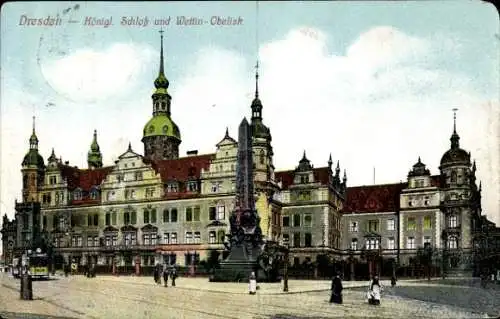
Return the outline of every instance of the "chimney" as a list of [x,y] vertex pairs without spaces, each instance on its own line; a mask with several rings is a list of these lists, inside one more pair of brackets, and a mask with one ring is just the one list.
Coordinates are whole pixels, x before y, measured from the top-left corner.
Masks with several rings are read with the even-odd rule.
[[187,151],[187,156],[194,156],[198,155],[198,150],[190,150],[192,151]]

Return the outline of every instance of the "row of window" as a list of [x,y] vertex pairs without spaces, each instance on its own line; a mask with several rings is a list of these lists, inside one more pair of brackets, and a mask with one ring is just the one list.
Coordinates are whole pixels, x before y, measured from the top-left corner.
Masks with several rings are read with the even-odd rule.
[[290,234],[285,233],[284,235],[283,233],[283,244],[288,245],[292,247],[312,247],[312,234],[310,233],[304,233],[304,246],[301,246],[301,233],[293,233],[291,246],[290,243]]
[[[379,239],[375,238],[367,238],[365,244],[366,249],[377,249],[381,248]],[[455,236],[449,236],[447,242],[447,247],[450,249],[458,249],[458,238]],[[416,249],[416,241],[414,236],[410,236],[406,238],[406,249]],[[391,250],[396,249],[395,240],[393,237],[389,237],[386,242],[387,244],[385,249]],[[354,250],[358,250],[362,248],[358,244],[358,239],[354,237],[351,241],[350,249]],[[431,236],[423,236],[423,245],[428,244],[432,244]]]
[[[282,226],[285,227],[301,227],[301,214],[295,214],[291,216],[283,216],[282,219]],[[303,226],[307,227],[311,227],[312,225],[312,215],[310,214],[306,214],[308,215],[304,215],[304,217]],[[292,220],[289,219],[292,218]]]
[[[185,207],[185,215],[184,222],[200,222],[200,206]],[[225,206],[217,206],[215,207],[209,207],[209,221],[221,220],[225,220]],[[174,223],[178,222],[178,212],[176,208],[169,209],[164,209],[163,212],[162,219],[164,223]],[[143,214],[143,224],[153,223],[157,223],[157,212],[155,208],[150,209],[144,209]],[[133,224],[137,224],[137,212],[133,210],[131,211],[125,211],[123,214],[124,225]],[[117,224],[117,212],[108,212],[105,216],[105,220],[106,226]]]
[[[365,231],[372,232],[376,232],[380,231],[379,226],[380,225],[379,220],[368,220],[365,225]],[[351,221],[349,224],[349,232],[358,232],[360,223],[356,221]],[[389,231],[395,231],[395,219],[388,219],[386,222],[386,230]]]
[[128,178],[132,176],[131,175],[122,173],[123,174],[117,174],[116,177],[116,182],[121,183],[119,182],[134,181],[142,181],[143,179],[143,172],[134,172],[133,176],[132,178]]
[[[143,245],[172,244],[178,244],[177,232],[163,233],[163,242],[157,233],[147,233],[143,234]],[[224,230],[217,231],[209,231],[208,236],[208,243],[211,244],[224,243],[226,237]],[[196,231],[194,232],[186,232],[184,243],[187,244],[201,244],[201,232]],[[126,246],[130,246],[137,245],[137,236],[136,232],[125,232],[123,235],[123,244]],[[118,234],[106,234],[104,237],[104,246],[118,246]],[[71,236],[71,243],[72,247],[83,247],[83,237],[80,235]],[[98,236],[87,236],[87,247],[99,247],[100,245]],[[54,244],[57,248],[61,246],[62,239],[57,236],[54,240]]]

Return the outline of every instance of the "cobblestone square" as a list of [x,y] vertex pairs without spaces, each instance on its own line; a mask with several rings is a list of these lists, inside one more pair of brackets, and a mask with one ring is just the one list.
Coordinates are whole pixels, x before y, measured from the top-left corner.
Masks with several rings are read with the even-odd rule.
[[121,277],[103,276],[91,279],[81,276],[60,277],[47,281],[33,281],[34,301],[23,301],[19,299],[19,281],[2,273],[0,291],[0,314],[7,318],[181,318],[327,318],[337,317],[368,318],[490,318],[500,315],[500,289],[493,287],[483,289],[464,284],[440,284],[436,281],[427,282],[417,281],[400,281],[397,287],[391,289],[386,282],[382,303],[379,307],[369,306],[364,298],[366,290],[366,282],[345,282],[344,301],[342,305],[329,304],[329,281],[309,281],[289,280],[290,293],[282,293],[282,284],[261,284],[257,295],[247,295],[247,284],[209,283],[206,278],[180,278],[176,287],[166,287],[154,284],[153,279],[148,277]]

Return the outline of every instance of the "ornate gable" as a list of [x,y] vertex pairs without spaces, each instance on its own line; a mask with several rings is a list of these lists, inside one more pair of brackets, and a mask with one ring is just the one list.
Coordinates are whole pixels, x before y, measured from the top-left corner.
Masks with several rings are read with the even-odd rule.
[[124,232],[137,232],[137,228],[131,225],[126,225],[122,227],[121,226],[121,231]]
[[157,227],[150,224],[148,224],[146,225],[141,228],[142,232],[157,232],[158,230],[158,228]]
[[118,232],[118,229],[112,226],[106,226],[108,227],[104,228],[103,232]]

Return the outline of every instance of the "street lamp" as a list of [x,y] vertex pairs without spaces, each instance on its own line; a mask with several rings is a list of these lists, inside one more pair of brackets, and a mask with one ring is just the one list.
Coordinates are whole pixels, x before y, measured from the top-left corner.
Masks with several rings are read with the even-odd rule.
[[287,243],[283,246],[285,247],[284,256],[284,279],[283,292],[288,292],[288,271],[289,253],[289,246]]

